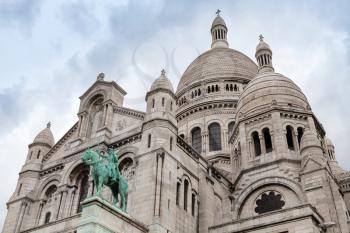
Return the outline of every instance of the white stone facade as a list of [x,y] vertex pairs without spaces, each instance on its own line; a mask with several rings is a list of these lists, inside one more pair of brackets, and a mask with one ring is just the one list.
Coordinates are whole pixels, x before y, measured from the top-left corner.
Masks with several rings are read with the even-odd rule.
[[[79,121],[55,144],[49,125],[29,144],[27,159],[20,173],[16,189],[7,204],[7,214],[2,233],[33,232],[76,232],[81,225],[81,202],[94,192],[89,168],[82,163],[80,157],[87,148],[114,149],[118,152],[121,172],[128,181],[127,213],[141,225],[131,224],[129,218],[124,218],[116,226],[131,232],[172,233],[220,233],[229,232],[314,233],[319,232],[348,233],[350,224],[350,174],[338,165],[333,144],[326,137],[326,132],[313,113],[306,97],[301,90],[291,79],[274,72],[272,64],[272,50],[262,37],[256,49],[257,64],[241,52],[229,48],[227,41],[227,27],[223,19],[218,15],[213,22],[211,30],[212,48],[194,60],[185,72],[175,93],[164,71],[154,82],[146,96],[147,108],[145,113],[123,107],[123,99],[126,93],[116,82],[104,80],[104,75],[100,74],[94,84],[80,97]],[[111,214],[107,216],[92,216],[97,222],[99,217],[112,222],[115,215]],[[103,193],[105,200],[113,200],[110,191],[106,188]],[[86,213],[102,210],[92,206]]]

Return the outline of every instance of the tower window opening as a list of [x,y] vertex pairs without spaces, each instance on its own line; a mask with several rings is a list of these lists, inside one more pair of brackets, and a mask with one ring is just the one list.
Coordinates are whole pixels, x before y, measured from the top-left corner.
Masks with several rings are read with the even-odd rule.
[[155,106],[155,99],[152,99],[152,108],[156,107]]
[[232,121],[228,124],[228,134],[230,135],[232,133],[234,125],[236,124],[234,123],[236,122]]
[[19,186],[17,195],[19,196],[21,194],[22,184],[22,182]]
[[192,146],[195,150],[196,152],[201,153],[202,147],[201,130],[199,127],[194,127],[196,128],[192,129],[191,133],[192,139],[191,137],[192,141]]
[[268,153],[272,151],[272,142],[270,132],[268,128],[264,128],[262,131],[264,136],[265,146],[266,152]]
[[171,100],[170,105],[170,109],[172,112],[173,108],[173,102]]
[[196,200],[195,195],[196,194],[192,193],[191,206],[191,213],[193,217],[195,214],[195,198]]
[[211,92],[215,92],[214,85],[212,85],[211,88]]
[[210,91],[210,86],[208,86],[207,89],[207,93],[210,93],[211,89]]
[[172,151],[172,150],[173,144],[172,146],[173,142],[173,137],[170,137],[170,151]]
[[88,175],[83,175],[85,176],[81,179],[80,184],[79,203],[78,201],[79,205],[78,208],[77,213],[80,213],[82,211],[82,207],[81,202],[85,200],[88,195],[88,190],[89,186],[88,179]]
[[162,101],[162,105],[164,108],[165,99],[163,96]]
[[234,91],[237,91],[238,89],[236,83],[234,86]]
[[32,159],[33,151],[31,151],[30,154],[29,159]]
[[46,224],[50,222],[51,214],[51,212],[47,212],[45,216],[44,224]]
[[149,149],[151,146],[151,134],[148,134],[148,145],[147,145]]
[[188,196],[188,191],[189,183],[186,179],[184,182],[184,210],[188,211],[187,210]]
[[298,143],[300,147],[300,145],[301,139],[303,135],[304,131],[305,130],[301,127],[298,127],[297,129],[297,133]]
[[180,134],[180,138],[184,139],[185,138],[184,134]]
[[233,86],[234,85],[230,84],[230,91],[233,91]]
[[255,156],[260,156],[261,154],[261,148],[259,136],[258,132],[255,131],[252,133],[252,137],[254,145]]
[[225,87],[226,91],[229,91],[229,84],[226,84],[226,89]]
[[180,188],[181,186],[180,182],[177,182],[176,191],[176,205],[179,205],[180,192]]
[[39,150],[37,154],[37,159],[39,159],[40,158],[41,150]]
[[286,128],[286,137],[287,141],[288,149],[293,150],[295,149],[293,139],[293,129],[289,124]]
[[219,86],[217,84],[215,87],[215,91],[218,92],[219,90]]
[[209,134],[209,151],[217,151],[221,150],[221,132],[220,125],[217,123],[213,123],[208,126]]
[[201,90],[199,88],[198,90],[198,96],[202,95],[201,94]]

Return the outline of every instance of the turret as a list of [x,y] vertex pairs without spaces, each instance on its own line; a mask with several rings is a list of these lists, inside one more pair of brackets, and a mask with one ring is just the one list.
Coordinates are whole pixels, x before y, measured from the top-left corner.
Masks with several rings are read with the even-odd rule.
[[274,70],[272,63],[272,50],[271,50],[269,45],[262,39],[265,38],[261,35],[260,34],[259,39],[260,41],[256,48],[256,51],[255,56],[257,60],[257,62],[259,66],[259,73],[271,72],[275,71]]
[[226,24],[224,20],[220,15],[220,11],[219,9],[216,13],[217,15],[212,24],[211,30],[212,40],[211,48],[228,48],[229,45],[227,41],[227,34],[228,28],[227,30]]

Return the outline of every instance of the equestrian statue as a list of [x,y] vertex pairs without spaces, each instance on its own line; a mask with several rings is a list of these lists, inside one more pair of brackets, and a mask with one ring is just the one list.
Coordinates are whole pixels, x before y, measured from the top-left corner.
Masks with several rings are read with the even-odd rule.
[[108,186],[110,189],[114,198],[113,199],[113,203],[115,206],[118,202],[118,194],[120,194],[121,202],[120,208],[124,212],[126,212],[126,198],[128,190],[128,185],[126,179],[120,174],[118,157],[117,156],[112,148],[109,148],[105,154],[101,153],[99,147],[95,151],[91,149],[87,149],[83,154],[81,158],[84,163],[92,167],[92,175],[97,197],[98,196],[101,197],[101,193],[103,186]]

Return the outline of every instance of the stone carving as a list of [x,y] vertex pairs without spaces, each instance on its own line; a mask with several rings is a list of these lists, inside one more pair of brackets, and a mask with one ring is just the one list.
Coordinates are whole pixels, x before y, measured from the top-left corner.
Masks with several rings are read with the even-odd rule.
[[121,131],[122,130],[126,127],[127,123],[126,119],[123,119],[116,122],[116,129],[117,131]]
[[85,164],[91,166],[92,170],[92,175],[94,184],[96,188],[96,195],[101,197],[101,191],[104,186],[108,186],[110,189],[114,198],[113,203],[115,206],[118,202],[118,193],[121,197],[121,208],[123,212],[126,212],[126,197],[128,190],[128,186],[127,182],[124,177],[120,173],[118,166],[118,158],[113,149],[109,148],[107,152],[107,156],[101,154],[99,147],[95,152],[91,149],[87,149],[83,154],[81,158]]
[[279,193],[275,191],[268,191],[270,192],[265,192],[257,199],[256,204],[255,212],[259,214],[261,214],[272,211],[282,209],[282,208],[285,204],[285,202],[286,201],[282,200],[282,195]]

